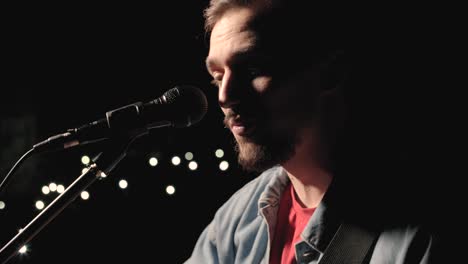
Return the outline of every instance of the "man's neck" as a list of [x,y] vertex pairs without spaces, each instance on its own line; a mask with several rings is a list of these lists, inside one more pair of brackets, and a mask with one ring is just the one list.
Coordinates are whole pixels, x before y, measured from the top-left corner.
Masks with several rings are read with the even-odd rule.
[[321,152],[316,150],[319,149],[314,141],[313,133],[311,130],[307,130],[302,134],[307,136],[303,138],[299,146],[297,146],[295,155],[289,160],[282,165],[289,177],[294,188],[297,198],[301,202],[303,207],[308,208],[314,208],[318,206],[330,184],[332,180],[333,175],[321,165],[320,159],[317,154]]

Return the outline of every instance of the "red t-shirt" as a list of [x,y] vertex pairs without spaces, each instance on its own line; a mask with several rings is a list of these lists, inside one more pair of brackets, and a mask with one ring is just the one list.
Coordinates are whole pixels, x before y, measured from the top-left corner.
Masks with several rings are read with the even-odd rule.
[[294,245],[301,240],[300,234],[307,224],[315,209],[316,208],[303,208],[297,200],[292,184],[286,187],[280,201],[275,231],[270,254],[270,264],[296,264],[295,253],[295,249]]

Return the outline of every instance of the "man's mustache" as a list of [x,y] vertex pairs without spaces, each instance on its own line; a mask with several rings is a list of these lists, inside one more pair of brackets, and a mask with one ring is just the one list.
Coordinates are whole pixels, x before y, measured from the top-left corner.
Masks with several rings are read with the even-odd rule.
[[239,115],[233,111],[228,111],[225,115],[223,122],[225,127],[226,128],[230,128],[230,122],[231,122]]

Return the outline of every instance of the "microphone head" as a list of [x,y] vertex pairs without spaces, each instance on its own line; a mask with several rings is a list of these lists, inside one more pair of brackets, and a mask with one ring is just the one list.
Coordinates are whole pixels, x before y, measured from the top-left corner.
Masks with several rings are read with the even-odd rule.
[[171,120],[174,127],[182,128],[191,126],[199,122],[206,114],[208,109],[208,103],[205,94],[197,87],[189,85],[179,85],[165,92],[161,97],[164,101],[162,103],[170,107],[171,116]]

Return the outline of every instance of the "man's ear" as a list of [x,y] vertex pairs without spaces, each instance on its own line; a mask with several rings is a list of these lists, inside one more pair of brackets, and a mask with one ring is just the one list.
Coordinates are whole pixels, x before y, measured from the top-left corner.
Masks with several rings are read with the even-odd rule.
[[322,124],[329,133],[340,130],[344,124],[347,108],[346,110],[345,93],[345,81],[348,76],[348,62],[344,50],[339,50],[332,53],[320,66],[320,84],[321,90],[318,102],[318,108],[319,114],[324,120],[320,121],[328,124]]
[[320,84],[323,90],[328,90],[337,88],[342,86],[344,83],[348,73],[348,61],[345,54],[344,50],[339,50],[332,53],[320,66]]

